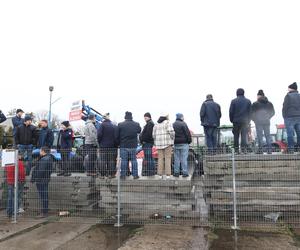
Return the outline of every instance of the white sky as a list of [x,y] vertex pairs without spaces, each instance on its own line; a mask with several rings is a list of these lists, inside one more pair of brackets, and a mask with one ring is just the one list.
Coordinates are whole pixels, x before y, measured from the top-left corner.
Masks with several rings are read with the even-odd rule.
[[122,121],[126,110],[132,111],[135,119],[143,124],[143,114],[149,110],[156,121],[162,111],[169,113],[173,121],[177,112],[183,113],[190,128],[196,132],[200,132],[199,109],[207,93],[212,93],[216,101],[221,104],[223,116],[220,123],[229,124],[228,111],[231,99],[235,97],[236,88],[243,87],[248,98],[254,102],[258,89],[262,88],[273,103],[277,112],[272,124],[282,123],[281,109],[284,96],[288,85],[295,81],[300,81],[300,40],[299,1],[256,0],[248,1],[237,0],[193,1],[160,0],[144,1],[74,1],[28,1],[0,1],[0,81],[1,85],[0,108],[5,112],[11,109],[20,107],[29,112],[48,108],[49,98],[48,85],[55,85],[54,98],[63,97],[53,107],[53,112],[58,114],[62,119],[68,119],[68,114],[72,101],[82,99],[101,112],[110,112],[115,120]]

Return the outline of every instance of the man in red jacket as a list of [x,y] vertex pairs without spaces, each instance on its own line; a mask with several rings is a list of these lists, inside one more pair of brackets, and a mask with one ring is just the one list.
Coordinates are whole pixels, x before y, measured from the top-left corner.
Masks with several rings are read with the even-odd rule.
[[[15,173],[15,165],[7,165],[5,168],[6,174],[6,178],[8,189],[7,214],[10,219],[11,218],[14,212],[14,193]],[[22,204],[24,184],[25,184],[25,170],[24,165],[20,156],[20,159],[18,163],[18,211],[20,212],[24,212],[23,207],[22,209],[23,204]]]

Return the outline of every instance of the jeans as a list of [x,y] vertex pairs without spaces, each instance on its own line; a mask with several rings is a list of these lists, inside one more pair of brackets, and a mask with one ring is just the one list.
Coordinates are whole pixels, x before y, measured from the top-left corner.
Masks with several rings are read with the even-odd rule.
[[217,127],[213,127],[205,126],[204,129],[206,141],[207,147],[209,152],[210,151],[215,151],[217,147],[217,133],[218,129]]
[[121,166],[121,176],[126,176],[128,165],[128,161],[131,161],[132,167],[132,175],[134,176],[138,176],[138,166],[136,156],[136,148],[120,148]]
[[182,174],[184,175],[188,175],[188,158],[189,148],[189,144],[175,144],[174,147],[174,174],[180,174],[180,164],[182,168]]
[[100,148],[100,158],[99,171],[101,176],[114,176],[116,173],[117,155],[117,148]]
[[149,143],[145,143],[142,148],[143,148],[144,154],[143,164],[144,172],[143,170],[144,175],[149,176],[155,175],[155,165],[154,160],[152,156],[152,152],[153,144]]
[[246,151],[247,147],[247,141],[248,127],[248,123],[234,123],[233,125],[234,143],[234,147],[236,152],[238,152],[239,148],[239,139],[241,135],[241,149],[242,151]]
[[23,145],[19,144],[18,147],[19,152],[22,156],[24,158],[26,169],[26,174],[27,176],[30,175],[31,168],[32,162],[32,155],[33,145]]
[[86,155],[88,155],[88,159],[87,170],[88,173],[96,173],[96,168],[97,154],[97,147],[94,145],[90,144],[86,144],[85,147]]
[[270,125],[268,124],[255,124],[256,128],[256,130],[258,142],[259,151],[262,152],[263,144],[263,133],[265,137],[266,138],[267,148],[268,152],[272,152],[271,143],[270,129]]
[[[8,184],[7,199],[7,214],[10,218],[14,213],[14,185]],[[23,207],[23,197],[24,183],[20,183],[19,181],[18,186],[18,203],[17,212],[18,210],[18,209]]]
[[299,146],[300,144],[300,117],[294,117],[292,118],[285,118],[284,121],[287,133],[288,149],[288,150],[293,151],[294,149],[294,131],[296,132],[297,138],[297,146]]
[[36,185],[41,202],[42,207],[42,211],[41,209],[43,215],[47,215],[48,213],[48,183],[36,183]]

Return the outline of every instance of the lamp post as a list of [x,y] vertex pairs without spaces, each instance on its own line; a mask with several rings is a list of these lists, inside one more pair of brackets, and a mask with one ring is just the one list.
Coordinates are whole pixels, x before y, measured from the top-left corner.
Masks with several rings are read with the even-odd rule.
[[53,127],[50,125],[52,125],[51,122],[51,115],[52,101],[52,93],[54,89],[54,88],[53,86],[49,86],[50,96],[49,110],[48,123],[49,128]]

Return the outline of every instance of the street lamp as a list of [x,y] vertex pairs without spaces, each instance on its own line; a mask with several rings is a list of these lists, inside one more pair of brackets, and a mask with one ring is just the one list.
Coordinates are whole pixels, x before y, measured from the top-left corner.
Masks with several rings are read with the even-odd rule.
[[49,86],[50,96],[49,110],[48,123],[49,128],[53,127],[51,125],[51,115],[52,101],[52,93],[54,89],[54,86]]

